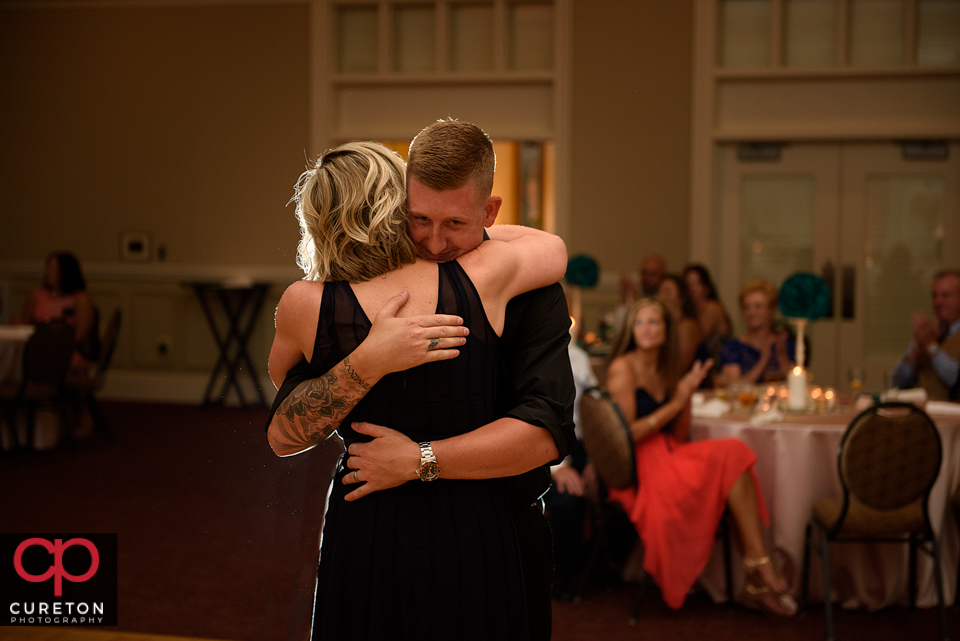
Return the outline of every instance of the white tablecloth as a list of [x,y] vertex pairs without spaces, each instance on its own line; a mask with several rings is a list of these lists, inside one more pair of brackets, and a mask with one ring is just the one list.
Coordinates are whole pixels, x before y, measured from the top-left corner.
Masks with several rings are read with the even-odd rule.
[[[0,325],[0,383],[20,383],[23,377],[23,351],[28,340],[34,331],[33,325]],[[49,408],[39,408],[36,414],[33,448],[39,450],[52,449],[58,443],[59,419]],[[6,416],[0,414],[0,449],[7,451],[13,449],[13,430],[6,425]],[[27,422],[25,413],[21,412],[18,417],[16,429],[20,443],[26,442]]]
[[[782,423],[752,425],[743,418],[694,418],[691,427],[691,439],[735,437],[748,444],[758,456],[756,470],[771,518],[771,527],[766,533],[768,546],[787,579],[792,582],[794,596],[800,593],[805,529],[815,503],[824,498],[843,496],[837,466],[837,452],[844,431],[855,414],[851,412],[825,416],[789,417]],[[831,550],[833,599],[846,607],[879,608],[894,604],[907,605],[908,547],[902,544],[833,544]],[[943,444],[943,461],[940,473],[930,495],[929,509],[932,525],[940,540],[945,600],[949,605],[954,597],[960,548],[960,538],[949,502],[960,484],[960,417],[931,415],[939,429]],[[930,558],[922,552],[918,556],[918,603],[925,608],[937,605]],[[716,551],[700,581],[716,601],[724,599],[722,558]],[[810,601],[823,601],[819,556],[813,551],[810,562]],[[741,560],[734,549],[735,595],[743,589],[743,575],[737,571]]]

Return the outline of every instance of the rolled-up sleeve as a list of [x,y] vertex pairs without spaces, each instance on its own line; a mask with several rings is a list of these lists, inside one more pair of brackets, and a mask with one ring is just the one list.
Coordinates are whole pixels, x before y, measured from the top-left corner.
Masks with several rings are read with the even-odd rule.
[[507,307],[504,330],[501,337],[500,351],[508,379],[506,398],[502,399],[505,416],[547,429],[555,441],[559,454],[558,462],[567,456],[575,443],[573,408],[576,392],[568,351],[570,318],[563,290],[559,283],[523,294],[513,299]]

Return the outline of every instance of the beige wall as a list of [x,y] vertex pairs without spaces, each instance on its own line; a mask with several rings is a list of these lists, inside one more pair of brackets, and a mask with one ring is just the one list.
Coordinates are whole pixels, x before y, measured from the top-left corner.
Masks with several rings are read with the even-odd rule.
[[168,263],[291,264],[298,233],[291,208],[284,208],[303,165],[308,136],[308,26],[306,4],[95,7],[65,8],[62,3],[53,8],[0,7],[0,120],[4,134],[0,152],[0,260],[40,260],[52,248],[74,249],[85,263],[117,263],[120,231],[150,231],[155,245],[165,245]]
[[[4,3],[0,0],[0,289],[7,311],[16,313],[38,280],[43,257],[52,249],[72,249],[83,261],[92,293],[105,315],[120,307],[125,317],[107,396],[187,401],[198,399],[217,352],[202,312],[183,280],[243,275],[276,283],[265,307],[271,308],[285,285],[299,277],[294,262],[298,230],[288,201],[313,139],[331,132],[310,132],[310,76],[311,40],[307,2],[97,3]],[[691,3],[654,0],[573,0],[572,59],[572,125],[573,175],[569,248],[596,256],[606,272],[634,271],[642,253],[661,250],[674,268],[687,259],[691,27]],[[119,262],[119,235],[126,230],[152,234],[154,261],[138,266]],[[274,328],[266,311],[253,334],[251,352],[262,379]],[[394,114],[380,106],[362,121],[367,134],[396,129]],[[616,296],[610,287],[592,292],[591,324]],[[158,244],[166,248],[165,264],[155,261]]]
[[629,271],[635,275],[642,255],[656,250],[664,254],[671,270],[679,269],[689,256],[689,180],[691,101],[692,3],[655,0],[578,0],[575,4],[573,43],[573,164],[572,233],[567,243],[572,253],[586,252],[596,258],[605,272]]

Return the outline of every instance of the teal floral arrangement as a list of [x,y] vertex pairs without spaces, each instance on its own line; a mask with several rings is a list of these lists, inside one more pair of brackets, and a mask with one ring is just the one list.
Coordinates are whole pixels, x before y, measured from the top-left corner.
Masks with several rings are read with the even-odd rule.
[[779,307],[782,313],[788,318],[815,321],[826,315],[830,309],[831,297],[830,289],[824,280],[816,274],[801,272],[792,275],[784,281],[779,292]]
[[564,278],[569,285],[585,288],[592,288],[599,282],[599,263],[592,257],[585,254],[580,254],[569,258],[568,265]]

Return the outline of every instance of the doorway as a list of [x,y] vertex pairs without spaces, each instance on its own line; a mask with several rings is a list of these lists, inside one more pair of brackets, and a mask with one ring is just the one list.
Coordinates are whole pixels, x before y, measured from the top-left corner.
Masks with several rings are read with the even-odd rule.
[[865,391],[879,391],[887,386],[887,373],[905,351],[911,338],[909,315],[918,309],[930,315],[930,288],[933,276],[940,269],[960,266],[960,145],[955,141],[899,142],[723,144],[719,150],[720,190],[718,250],[720,294],[738,323],[736,303],[740,286],[751,278],[766,278],[779,287],[785,278],[800,270],[819,274],[831,285],[833,306],[830,314],[810,326],[811,355],[809,367],[817,384],[846,387],[853,367],[862,370]]

